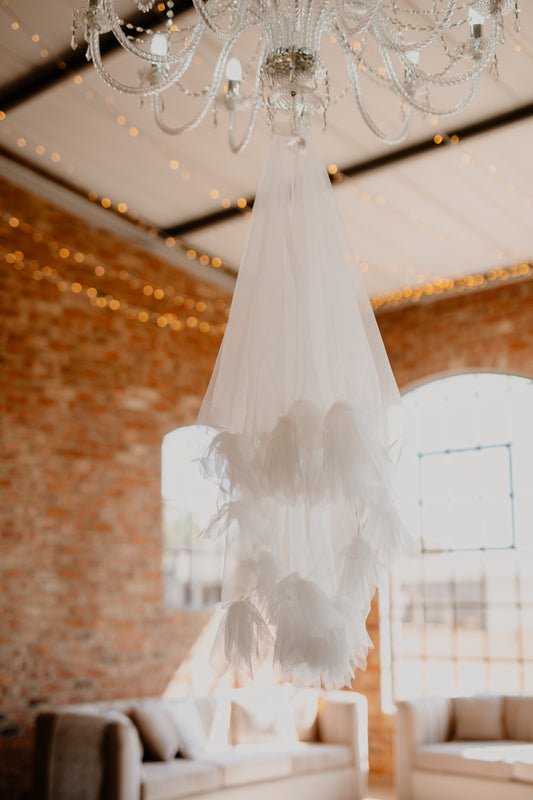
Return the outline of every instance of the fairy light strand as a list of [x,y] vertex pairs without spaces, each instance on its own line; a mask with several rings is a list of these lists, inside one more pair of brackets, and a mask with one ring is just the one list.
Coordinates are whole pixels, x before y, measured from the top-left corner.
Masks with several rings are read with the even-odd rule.
[[58,241],[41,230],[7,210],[2,210],[0,214],[0,218],[7,227],[18,230],[24,235],[30,238],[37,244],[45,244],[51,253],[68,263],[75,264],[79,269],[80,265],[93,269],[95,277],[111,279],[117,278],[121,281],[127,281],[130,289],[138,291],[146,297],[152,297],[156,300],[170,299],[168,295],[174,295],[173,303],[178,306],[183,306],[190,309],[195,308],[197,313],[203,314],[218,311],[229,314],[229,304],[221,298],[206,301],[177,291],[175,287],[163,287],[151,284],[133,271],[108,266],[93,253],[81,251],[67,243]]
[[55,285],[58,291],[62,293],[70,292],[84,298],[93,307],[118,312],[144,325],[149,324],[178,333],[189,331],[194,331],[202,335],[208,335],[212,337],[220,337],[225,333],[226,323],[216,324],[198,320],[197,316],[192,314],[180,319],[174,312],[159,313],[132,305],[112,294],[99,292],[96,287],[67,279],[57,268],[42,264],[36,260],[26,258],[23,252],[19,250],[9,250],[2,247],[0,251],[0,257],[9,265],[19,272],[25,271],[37,283],[47,283]]
[[[31,259],[27,259],[22,251],[0,248],[0,256],[17,271],[21,271],[27,267],[31,277],[37,282],[46,281],[54,284],[61,293],[69,290],[74,294],[83,295],[93,307],[118,311],[143,324],[148,323],[177,332],[194,330],[203,335],[222,336],[226,328],[225,322],[219,325],[199,321],[194,314],[180,320],[174,312],[159,313],[134,306],[112,294],[99,292],[96,287],[85,285],[78,281],[67,280],[57,269]],[[489,270],[485,275],[479,274],[453,279],[439,280],[416,288],[408,287],[374,297],[370,303],[375,312],[392,310],[406,304],[416,304],[422,300],[435,299],[443,295],[453,295],[470,292],[513,281],[520,281],[533,277],[533,265],[526,262],[506,268],[497,268]],[[229,317],[229,308],[225,313]]]
[[[164,231],[159,230],[140,220],[131,214],[127,214],[128,208],[127,204],[121,201],[114,205],[109,197],[100,195],[92,190],[88,192],[87,197],[92,203],[99,204],[103,209],[127,218],[140,229],[152,236],[157,237],[170,248],[177,246],[186,255],[188,259],[196,261],[201,265],[215,268],[218,272],[233,273],[235,269],[218,257],[193,248],[184,240],[166,235]],[[40,157],[47,155],[46,149],[40,144],[30,143],[28,139],[15,130],[11,124],[0,129],[6,134],[13,134],[20,149],[30,148]],[[244,198],[240,198],[237,202],[239,208],[247,216],[250,212],[244,199],[244,206],[241,202]],[[61,154],[55,151],[50,154],[50,158],[57,163],[63,160]],[[68,164],[65,169],[68,175],[72,175],[75,170],[74,165]]]
[[[183,181],[191,180],[205,187],[206,194],[212,200],[216,200],[224,208],[237,207],[243,209],[239,204],[240,198],[232,200],[228,197],[229,193],[217,188],[201,173],[197,174],[175,159],[164,141],[156,141],[145,131],[126,117],[117,106],[114,96],[105,95],[93,88],[87,89],[82,76],[67,63],[59,59],[54,59],[58,68],[69,73],[75,86],[84,92],[84,99],[90,102],[96,98],[100,101],[107,116],[123,129],[130,137],[147,144],[159,153],[165,153],[168,158],[169,169],[178,173]],[[15,31],[20,31],[26,34],[31,41],[43,43],[43,36],[27,25],[24,21],[11,7],[8,0],[2,0],[1,6],[14,21],[16,28],[11,27]],[[0,115],[0,120],[5,119],[7,115],[2,111]],[[41,52],[49,56],[49,50],[45,49]]]

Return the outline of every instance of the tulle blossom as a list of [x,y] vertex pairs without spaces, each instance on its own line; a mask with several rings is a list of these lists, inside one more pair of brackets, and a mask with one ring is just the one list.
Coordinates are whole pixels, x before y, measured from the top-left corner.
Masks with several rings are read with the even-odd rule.
[[253,211],[251,226],[235,292],[230,319],[198,421],[218,430],[203,461],[205,472],[220,485],[220,507],[206,534],[227,537],[222,600],[226,608],[215,650],[225,667],[232,661],[249,669],[268,654],[284,679],[342,688],[365,663],[370,640],[364,626],[373,594],[396,556],[412,544],[398,517],[391,487],[401,436],[398,392],[358,267],[352,259],[327,175],[310,137],[299,147],[290,139],[275,135]]

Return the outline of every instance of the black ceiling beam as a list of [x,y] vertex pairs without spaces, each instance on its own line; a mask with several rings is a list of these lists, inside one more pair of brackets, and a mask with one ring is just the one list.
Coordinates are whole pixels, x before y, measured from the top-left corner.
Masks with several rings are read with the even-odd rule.
[[[340,182],[338,178],[350,178],[386,167],[443,147],[452,144],[452,136],[457,136],[459,141],[496,130],[533,117],[533,102],[515,109],[454,130],[447,134],[441,134],[443,140],[438,146],[432,138],[395,150],[389,151],[380,156],[350,165],[339,170],[340,173],[329,177],[333,183]],[[221,223],[242,213],[243,210],[236,206],[200,217],[195,218],[165,229],[170,236],[183,237],[194,231]],[[253,207],[255,197],[247,201],[247,210]]]
[[[7,112],[30,100],[70,76],[72,72],[79,72],[91,65],[86,58],[86,45],[80,42],[77,49],[73,51],[70,47],[58,56],[45,62],[41,65],[34,67],[15,81],[0,89],[0,110]],[[141,26],[145,29],[154,28],[161,25],[166,19],[161,12],[153,10],[149,12],[139,12],[125,21],[135,27],[127,32],[135,38],[142,34],[134,29]],[[120,45],[113,33],[109,32],[100,36],[100,49],[102,57],[118,49]],[[176,17],[193,7],[191,0],[178,0],[173,9]]]
[[165,231],[168,236],[179,238],[197,229],[209,227],[225,222],[233,217],[238,216],[253,208],[255,197],[247,199],[247,205],[242,210],[239,206],[234,206],[204,215],[170,227],[166,227]]
[[456,136],[460,141],[493,131],[532,117],[533,113],[533,102],[509,111],[454,130],[446,134],[442,134],[442,141],[438,146],[432,138],[394,151],[388,152],[378,157],[343,168],[341,173],[346,177],[352,177],[367,172],[379,169],[388,165],[414,157],[453,143],[452,136]]

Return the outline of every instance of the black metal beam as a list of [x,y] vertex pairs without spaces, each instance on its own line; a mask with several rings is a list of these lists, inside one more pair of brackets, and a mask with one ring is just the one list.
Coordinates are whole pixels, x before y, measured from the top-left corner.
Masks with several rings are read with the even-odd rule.
[[165,228],[166,235],[181,239],[185,233],[186,234],[198,229],[209,227],[222,223],[233,217],[238,216],[249,210],[253,207],[255,197],[247,200],[247,206],[242,209],[237,206],[233,206],[227,209],[223,209],[170,227]]
[[388,152],[379,157],[355,164],[342,169],[342,176],[351,177],[382,168],[437,149],[438,148],[455,143],[452,137],[456,137],[460,141],[493,131],[532,117],[533,113],[533,102],[509,111],[454,130],[442,135],[442,141],[438,146],[432,138],[394,151]]
[[[350,165],[339,169],[339,173],[330,177],[332,183],[339,182],[339,178],[349,178],[383,168],[438,149],[451,144],[455,141],[452,137],[456,137],[459,141],[490,132],[533,117],[533,102],[512,110],[454,130],[449,133],[441,134],[442,142],[437,145],[433,138],[426,140],[395,150],[391,150],[380,156]],[[232,207],[200,217],[194,218],[166,229],[168,235],[183,237],[194,231],[221,223],[241,213],[241,208]],[[247,210],[253,207],[255,197],[247,201]]]
[[[70,48],[63,51],[59,56],[31,69],[19,78],[0,89],[0,110],[7,112],[32,99],[41,93],[51,88],[75,72],[79,72],[87,68],[92,63],[87,61],[85,53],[87,47],[81,44],[75,51]],[[139,12],[124,22],[134,25],[128,32],[135,38],[142,34],[134,29],[137,27],[154,28],[163,24],[166,18],[162,12],[152,10],[148,12]],[[121,47],[112,32],[100,36],[100,50],[103,57]],[[178,0],[173,9],[175,17],[192,8],[192,0]]]

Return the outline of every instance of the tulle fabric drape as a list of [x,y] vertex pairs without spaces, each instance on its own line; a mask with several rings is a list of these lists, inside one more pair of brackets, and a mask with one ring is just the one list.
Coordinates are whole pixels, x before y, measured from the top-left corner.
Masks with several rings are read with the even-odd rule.
[[232,662],[251,671],[256,661],[271,657],[282,678],[312,685],[344,687],[358,667],[364,667],[370,642],[365,626],[372,596],[395,556],[410,543],[396,512],[391,487],[394,465],[401,439],[399,395],[360,273],[351,255],[327,175],[309,134],[304,142],[276,135],[273,139],[256,200],[227,328],[198,422],[218,430],[203,460],[206,473],[220,484],[220,506],[205,535],[227,537],[222,597],[225,611],[213,652],[222,668]]

